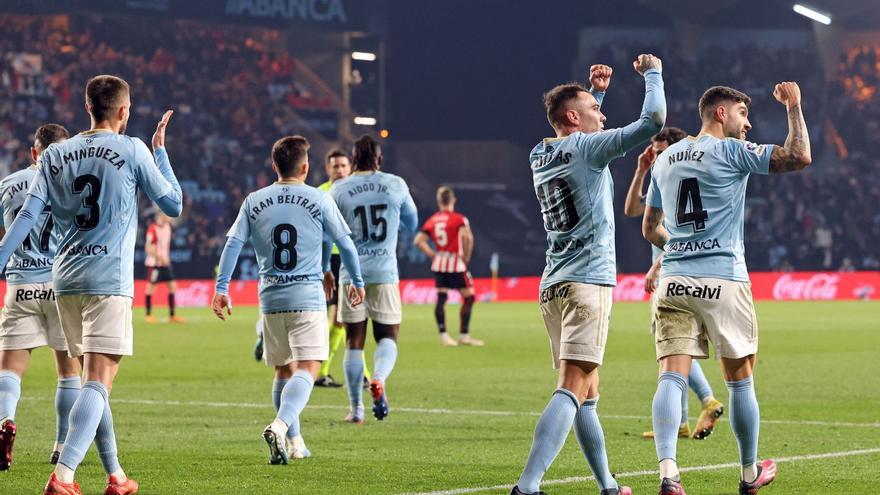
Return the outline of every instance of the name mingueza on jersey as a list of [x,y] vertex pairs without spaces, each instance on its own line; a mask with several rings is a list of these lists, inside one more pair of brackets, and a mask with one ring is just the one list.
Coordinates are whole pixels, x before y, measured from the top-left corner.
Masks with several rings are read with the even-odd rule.
[[72,256],[89,256],[108,255],[108,248],[106,245],[90,244],[85,245],[70,245],[62,247],[60,254]]
[[679,241],[671,243],[667,248],[667,252],[680,252],[682,253],[687,252],[704,251],[716,249],[720,249],[721,247],[720,243],[717,238],[691,241]]
[[24,181],[14,184],[10,185],[6,190],[6,200],[12,200],[17,193],[28,190],[29,185],[29,181]]
[[30,259],[26,258],[17,258],[12,261],[10,265],[8,265],[8,269],[14,269],[19,270],[43,268],[47,267],[51,268],[53,264],[53,259],[51,258]]
[[388,190],[388,186],[386,185],[369,182],[369,183],[358,184],[347,189],[347,192],[350,198],[354,197],[361,193],[366,192],[375,192],[385,194],[390,194]]
[[43,290],[33,289],[17,289],[15,295],[15,301],[18,302],[33,300],[55,300],[54,289]]
[[259,201],[258,204],[251,206],[249,216],[252,221],[256,219],[265,209],[275,205],[288,204],[292,204],[303,208],[315,219],[319,219],[321,215],[320,206],[319,204],[299,195],[289,194],[280,194],[274,197],[269,196]]
[[87,158],[99,158],[107,161],[118,170],[122,168],[126,163],[118,153],[109,148],[101,146],[87,146],[89,147],[73,150],[62,155],[63,164],[59,166],[53,163],[48,163],[51,174],[55,176],[61,172],[65,166],[72,162],[80,161]]
[[704,299],[720,299],[721,284],[714,288],[705,285],[700,287],[691,286],[674,282],[670,282],[666,288],[666,297],[679,296],[687,296]]
[[316,276],[305,274],[307,275],[289,275],[266,275],[262,277],[262,286],[277,285],[286,285],[291,283],[302,282],[317,281],[322,280]]
[[677,162],[690,161],[700,162],[703,157],[706,153],[704,151],[696,150],[689,148],[684,150],[674,153],[668,155],[668,161],[669,165],[673,165]]

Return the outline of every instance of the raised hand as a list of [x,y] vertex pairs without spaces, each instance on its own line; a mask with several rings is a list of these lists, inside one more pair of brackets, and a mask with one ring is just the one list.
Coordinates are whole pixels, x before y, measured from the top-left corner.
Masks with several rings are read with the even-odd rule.
[[781,103],[787,106],[798,105],[801,101],[801,93],[798,84],[794,82],[781,82],[775,86],[773,93],[774,98]]
[[167,110],[163,115],[163,116],[157,125],[156,131],[152,137],[152,145],[154,152],[157,148],[165,146],[165,131],[171,117],[173,113],[173,110]]
[[637,170],[642,173],[645,173],[649,170],[653,163],[656,158],[656,154],[654,151],[653,147],[650,143],[638,157]]
[[232,314],[231,307],[231,300],[228,295],[224,294],[219,294],[215,293],[212,304],[212,309],[215,315],[220,319],[225,321],[224,308],[226,311],[227,316]]
[[593,89],[597,91],[605,92],[610,84],[611,75],[613,71],[612,68],[606,65],[597,64],[590,67],[589,80]]
[[645,72],[651,69],[659,69],[662,73],[662,60],[651,54],[640,54],[633,63],[633,67],[640,75],[644,76]]

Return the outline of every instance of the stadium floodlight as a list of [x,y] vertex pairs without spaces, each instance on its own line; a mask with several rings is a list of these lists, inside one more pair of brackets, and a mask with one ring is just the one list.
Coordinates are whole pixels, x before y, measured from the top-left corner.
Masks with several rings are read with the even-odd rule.
[[362,52],[356,51],[351,54],[352,59],[356,60],[365,61],[371,61],[369,62],[375,61],[377,57],[375,53],[367,52]]
[[367,117],[359,116],[354,118],[353,122],[357,125],[369,126],[373,126],[377,124],[377,119],[373,117]]
[[793,9],[795,12],[822,24],[827,25],[831,25],[831,16],[827,14],[822,13],[811,8],[800,4],[794,4]]

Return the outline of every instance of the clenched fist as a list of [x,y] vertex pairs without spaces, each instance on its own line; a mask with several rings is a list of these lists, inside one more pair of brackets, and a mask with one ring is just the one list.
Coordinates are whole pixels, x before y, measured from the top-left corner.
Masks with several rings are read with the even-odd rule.
[[801,93],[798,84],[794,82],[781,82],[775,86],[773,93],[775,99],[786,106],[790,106],[799,104],[801,100]]
[[610,84],[610,80],[612,73],[612,68],[606,65],[597,64],[590,67],[589,80],[593,89],[597,91],[605,92]]
[[645,72],[651,69],[657,69],[662,71],[662,61],[657,57],[651,54],[640,54],[633,63],[633,67],[639,74],[644,76]]

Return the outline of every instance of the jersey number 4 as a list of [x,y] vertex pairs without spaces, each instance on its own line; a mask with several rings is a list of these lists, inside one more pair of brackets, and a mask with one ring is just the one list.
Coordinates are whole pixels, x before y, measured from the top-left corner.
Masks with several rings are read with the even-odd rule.
[[[678,226],[692,225],[694,232],[700,232],[705,230],[707,221],[709,217],[708,211],[703,209],[699,185],[697,178],[687,178],[680,181],[676,218]],[[687,211],[689,205],[691,210]]]

